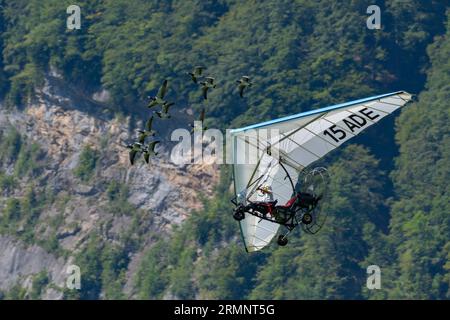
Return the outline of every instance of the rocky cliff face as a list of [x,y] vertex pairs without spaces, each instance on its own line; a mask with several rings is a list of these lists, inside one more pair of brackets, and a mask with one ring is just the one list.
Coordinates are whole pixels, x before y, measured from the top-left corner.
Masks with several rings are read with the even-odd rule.
[[[50,254],[40,247],[35,245],[31,246],[26,246],[12,237],[8,236],[0,236],[0,288],[6,290],[17,284],[19,284],[28,290],[32,288],[32,277],[37,274],[45,270],[49,275],[54,285],[61,288],[65,285],[67,274],[67,266],[71,263],[71,259],[58,258]],[[42,296],[43,299],[58,299],[62,298],[62,293],[58,290],[49,287]]]
[[[123,146],[135,136],[130,119],[122,116],[116,117],[105,111],[102,102],[86,97],[63,84],[61,78],[48,76],[45,87],[38,93],[38,99],[22,110],[6,110],[0,106],[0,132],[12,127],[16,128],[26,140],[37,143],[45,155],[44,165],[38,177],[23,177],[14,189],[0,195],[0,211],[8,198],[23,198],[26,187],[32,181],[38,193],[51,193],[55,200],[43,209],[33,230],[36,239],[44,238],[54,232],[64,254],[49,252],[35,244],[24,243],[13,234],[0,235],[0,291],[8,291],[15,283],[29,289],[32,276],[44,270],[48,272],[53,285],[60,288],[64,287],[67,264],[76,263],[73,257],[81,250],[90,234],[95,231],[100,232],[107,241],[117,241],[122,233],[129,229],[134,220],[138,220],[141,243],[138,252],[133,252],[127,276],[127,290],[131,295],[133,274],[141,253],[151,245],[154,233],[165,235],[171,232],[171,226],[182,223],[192,210],[200,208],[199,194],[210,196],[218,177],[217,167],[202,165],[175,165],[169,160],[170,144],[163,144],[160,155],[147,165],[141,160],[134,166],[129,166],[127,150]],[[99,154],[93,177],[84,182],[73,174],[78,165],[81,152],[88,145]],[[111,213],[108,186],[112,181],[127,187],[127,201],[133,214],[123,213],[117,214]],[[54,299],[61,298],[62,294],[50,285],[41,297]],[[0,162],[0,168],[9,175],[14,174],[14,165]],[[163,139],[167,140],[170,129],[162,125],[158,128]],[[57,225],[48,222],[58,220]]]

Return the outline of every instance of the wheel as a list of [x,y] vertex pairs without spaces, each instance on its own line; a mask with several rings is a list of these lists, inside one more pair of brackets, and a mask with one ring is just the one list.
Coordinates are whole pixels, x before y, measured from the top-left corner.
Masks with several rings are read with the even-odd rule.
[[302,223],[306,225],[308,225],[312,223],[313,218],[311,214],[309,213],[305,213],[302,218]]
[[277,241],[278,245],[282,246],[286,246],[288,242],[288,238],[284,235],[279,235]]
[[245,217],[245,213],[240,210],[236,210],[233,214],[233,218],[238,221],[240,221],[244,219]]

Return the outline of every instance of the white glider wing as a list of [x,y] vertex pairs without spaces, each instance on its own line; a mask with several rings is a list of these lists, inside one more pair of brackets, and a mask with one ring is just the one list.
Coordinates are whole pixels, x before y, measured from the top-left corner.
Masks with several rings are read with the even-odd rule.
[[[299,172],[331,151],[412,100],[412,95],[404,91],[399,91],[391,93],[353,101],[257,124],[231,131],[234,185],[237,198],[244,202],[248,199],[254,201],[261,200],[262,195],[256,191],[261,186],[271,187],[273,200],[278,200],[278,204],[285,204],[291,197],[293,192],[292,185],[296,184]],[[246,213],[244,219],[239,222],[246,249],[249,252],[260,250],[267,245],[278,231],[279,225]]]

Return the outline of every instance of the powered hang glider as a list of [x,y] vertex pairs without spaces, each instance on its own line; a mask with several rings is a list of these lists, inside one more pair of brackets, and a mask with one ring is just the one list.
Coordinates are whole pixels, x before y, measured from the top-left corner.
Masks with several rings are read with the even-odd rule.
[[233,168],[235,197],[232,201],[236,207],[233,216],[239,223],[246,250],[250,252],[257,251],[265,247],[277,233],[280,225],[286,227],[287,233],[279,235],[278,244],[284,246],[287,242],[286,234],[300,224],[306,232],[315,233],[320,229],[324,221],[321,217],[318,204],[324,196],[328,174],[325,168],[317,168],[307,172],[307,167],[367,128],[411,101],[412,95],[404,91],[390,93],[353,101],[257,124],[231,131]]

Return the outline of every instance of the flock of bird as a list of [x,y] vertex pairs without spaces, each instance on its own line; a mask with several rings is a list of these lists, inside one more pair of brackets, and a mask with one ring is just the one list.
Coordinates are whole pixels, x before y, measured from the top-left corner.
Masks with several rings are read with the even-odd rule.
[[[151,156],[156,156],[159,154],[155,150],[155,146],[161,142],[158,140],[154,140],[148,143],[146,143],[147,138],[155,137],[156,131],[152,129],[152,127],[155,117],[153,113],[146,123],[144,130],[138,130],[138,140],[126,146],[129,150],[129,157],[131,165],[133,165],[138,155],[142,154],[146,163],[148,164]],[[162,106],[160,111],[153,111],[159,119],[171,119],[169,108],[175,104],[165,99],[168,89],[168,81],[164,80],[156,95],[148,98],[150,99],[147,108],[151,109],[158,106]],[[202,93],[204,100],[208,100],[208,91],[212,89],[216,88],[215,78],[209,76],[204,78],[202,75],[205,68],[201,66],[196,66],[192,72],[187,73],[193,82],[201,86]],[[245,89],[252,86],[252,83],[249,76],[242,76],[241,79],[237,80],[239,94],[241,98],[243,98]],[[200,129],[207,130],[207,127],[203,125],[205,117],[205,109],[203,108],[200,114],[199,120],[202,124]],[[199,129],[194,124],[190,124],[191,133]]]

